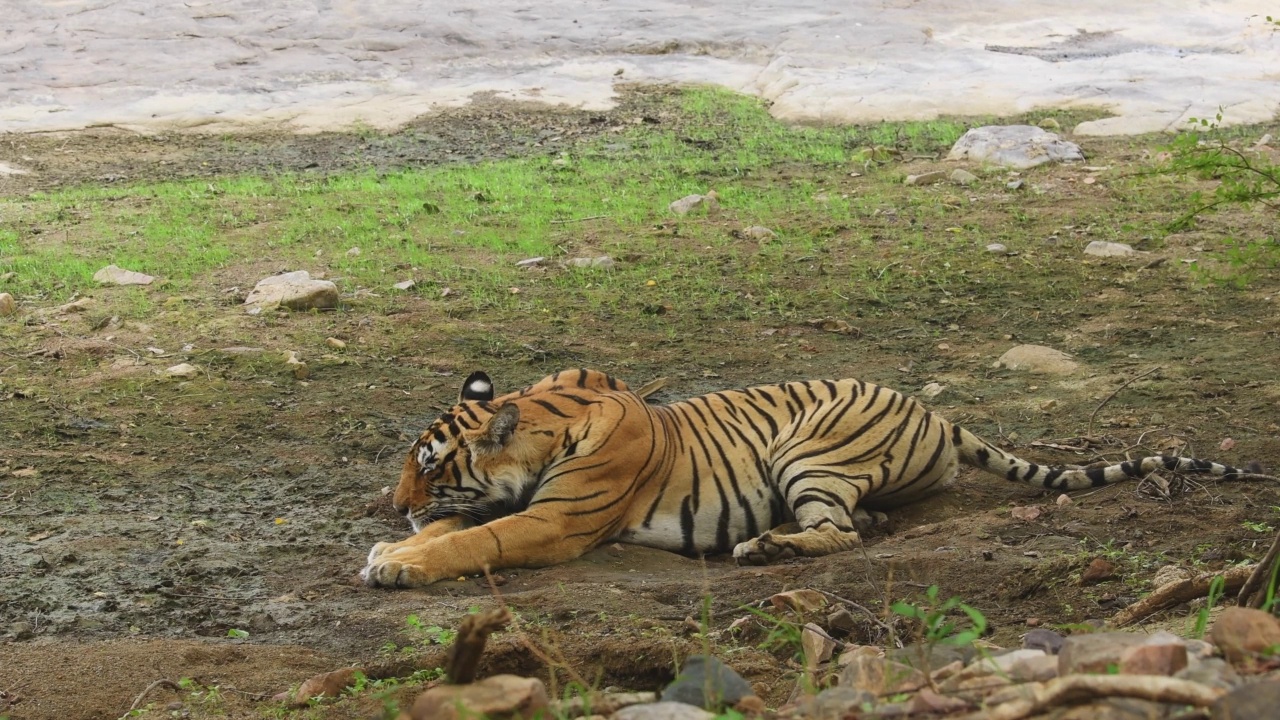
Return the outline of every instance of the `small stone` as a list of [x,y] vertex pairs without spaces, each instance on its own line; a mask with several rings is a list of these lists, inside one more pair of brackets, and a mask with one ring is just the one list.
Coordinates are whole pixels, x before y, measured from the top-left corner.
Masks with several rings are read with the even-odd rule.
[[1068,354],[1052,348],[1038,345],[1019,345],[1007,351],[992,365],[997,368],[1003,367],[1013,370],[1044,374],[1065,375],[1073,373],[1080,367]]
[[1110,579],[1116,575],[1116,566],[1107,560],[1099,557],[1092,560],[1086,569],[1082,572],[1081,579],[1081,585],[1095,584]]
[[440,685],[421,693],[415,701],[409,714],[410,720],[460,720],[464,718],[535,718],[549,711],[550,705],[544,684],[540,680],[509,675],[495,675],[473,683],[464,685]]
[[829,661],[836,646],[836,642],[820,627],[813,623],[806,623],[801,631],[801,645],[807,666],[811,669],[816,669],[818,665]]
[[695,706],[679,702],[662,701],[657,703],[633,705],[616,711],[610,716],[610,720],[711,720],[717,716],[712,713]]
[[413,289],[417,285],[415,280],[410,279],[401,282],[395,283],[393,286],[394,288],[399,290],[406,291]]
[[313,676],[302,683],[293,696],[291,704],[295,707],[304,707],[315,698],[336,699],[341,695],[342,691],[356,682],[357,673],[362,671],[358,668],[351,667]]
[[935,382],[931,382],[922,387],[920,394],[924,399],[933,399],[945,391],[946,386]]
[[826,607],[828,603],[827,598],[821,593],[815,590],[803,589],[774,594],[770,599],[771,604],[778,610],[792,610],[801,614],[818,611]]
[[839,607],[833,612],[827,616],[827,627],[833,632],[843,636],[853,632],[858,628],[858,624],[857,620],[850,611],[843,607]]
[[17,273],[13,271],[9,271],[2,274],[0,274],[0,282],[7,282],[17,277]]
[[1061,129],[1061,125],[1058,120],[1050,117],[1041,119],[1037,124],[1037,127],[1046,130],[1053,130],[1055,131]]
[[777,234],[769,228],[757,225],[744,228],[741,232],[741,236],[747,239],[758,240],[764,240],[776,238]]
[[63,313],[83,312],[92,308],[96,304],[92,298],[82,298],[58,307],[56,312]]
[[1010,677],[1017,682],[1046,682],[1058,677],[1058,661],[1057,656],[1042,654],[1040,656],[1023,658],[1013,664],[1009,671]]
[[972,707],[970,703],[960,698],[941,695],[925,687],[917,692],[908,703],[908,713],[914,715],[944,715],[968,709]]
[[573,258],[566,261],[565,265],[569,267],[586,268],[613,269],[616,265],[614,259],[609,256],[599,256],[597,257],[591,257]]
[[1107,673],[1112,669],[1118,667],[1123,653],[1130,648],[1142,644],[1146,638],[1141,635],[1130,633],[1105,632],[1074,635],[1066,638],[1058,654],[1059,662],[1059,675],[1063,676],[1074,673]]
[[1243,681],[1235,670],[1225,660],[1216,657],[1198,658],[1193,655],[1189,657],[1190,664],[1184,669],[1175,674],[1175,678],[1193,681],[1205,685],[1225,690],[1230,690],[1241,685]]
[[804,696],[797,705],[798,716],[810,720],[841,720],[847,717],[858,717],[864,704],[875,704],[878,699],[875,694],[851,687],[840,685],[823,690],[815,696]]
[[17,306],[12,294],[7,293],[0,293],[0,317],[4,317],[14,315],[17,311]]
[[111,264],[99,270],[94,274],[93,279],[100,284],[125,285],[149,285],[154,281],[154,277],[146,274],[122,269],[115,265]]
[[338,350],[342,350],[346,348],[346,343],[341,339],[334,337],[328,337],[326,340],[326,344],[331,348]]
[[295,351],[286,351],[284,355],[284,362],[290,369],[296,379],[306,379],[309,375],[309,369],[306,363],[300,359]]
[[23,621],[19,621],[10,625],[9,630],[9,636],[16,641],[20,641],[30,639],[34,634],[30,623]]
[[1226,608],[1215,622],[1210,632],[1210,638],[1231,663],[1238,663],[1247,658],[1280,644],[1280,621],[1268,613],[1259,610],[1237,607]]
[[1020,189],[1025,185],[1024,180],[1020,179],[1016,179],[1010,181],[1006,183],[1006,188],[1015,191]]
[[670,203],[668,209],[675,214],[683,216],[688,214],[694,210],[701,208],[708,212],[712,212],[718,208],[718,195],[714,190],[705,195],[691,194]]
[[199,376],[199,369],[188,363],[183,363],[167,368],[164,372],[164,376],[185,379],[191,379]]
[[1234,690],[1216,700],[1211,707],[1211,720],[1252,720],[1275,716],[1280,705],[1280,680],[1271,679],[1260,682],[1252,683]]
[[1010,508],[1010,515],[1013,519],[1028,522],[1036,521],[1041,516],[1043,511],[1038,506],[1015,506]]
[[961,185],[971,185],[979,180],[978,176],[966,170],[957,168],[950,173],[949,179],[954,183]]
[[992,243],[985,246],[985,251],[994,254],[1004,254],[1008,252],[1008,248],[1004,244],[998,243]]
[[358,257],[361,253],[361,249],[358,247],[352,247],[344,254],[348,257]]
[[330,281],[312,279],[308,271],[295,271],[265,278],[258,282],[246,298],[244,304],[248,310],[263,310],[282,306],[296,310],[304,310],[316,308],[332,308],[337,306],[338,296],[336,285]]
[[1022,660],[1047,657],[1046,653],[1040,649],[1028,649],[1024,648],[1010,651],[997,655],[981,657],[966,667],[958,676],[961,680],[973,677],[980,677],[995,674],[1010,674],[1014,665]]
[[522,268],[532,268],[540,266],[545,262],[546,258],[541,256],[521,260],[516,263],[516,266]]
[[1136,252],[1132,247],[1126,244],[1103,241],[1091,241],[1083,251],[1087,255],[1102,257],[1125,257],[1134,255]]
[[688,658],[675,680],[663,690],[660,699],[665,702],[680,702],[702,708],[718,710],[723,707],[734,705],[743,698],[755,694],[750,684],[731,668],[713,656],[693,655]]
[[948,160],[970,160],[1019,169],[1024,169],[1051,162],[1083,161],[1084,157],[1080,147],[1038,127],[1027,125],[1010,125],[1006,126],[986,126],[970,129],[954,144],[948,156]]
[[1172,676],[1188,666],[1187,648],[1175,637],[1170,640],[1163,638],[1153,638],[1141,645],[1127,649],[1122,653],[1119,665],[1121,673],[1127,674]]
[[947,174],[943,171],[932,171],[914,175],[908,175],[904,182],[907,185],[926,185],[935,184],[941,182],[947,178]]

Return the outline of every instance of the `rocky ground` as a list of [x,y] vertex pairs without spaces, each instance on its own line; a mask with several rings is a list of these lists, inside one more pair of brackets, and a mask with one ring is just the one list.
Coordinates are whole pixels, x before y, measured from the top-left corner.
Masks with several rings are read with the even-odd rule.
[[[806,210],[771,219],[775,230],[824,239],[828,253],[743,234],[758,222],[724,202],[719,213],[672,221],[664,196],[652,221],[620,234],[578,223],[556,226],[565,254],[616,257],[619,276],[650,257],[627,248],[641,234],[670,244],[648,255],[698,251],[697,264],[671,268],[670,284],[704,266],[722,269],[720,293],[745,309],[726,315],[680,292],[651,301],[632,288],[606,310],[586,306],[559,284],[571,271],[553,262],[522,275],[520,300],[477,301],[465,282],[420,276],[419,290],[391,295],[398,259],[374,298],[343,281],[330,252],[296,268],[261,257],[235,258],[188,282],[67,287],[8,277],[15,311],[0,322],[0,718],[121,718],[133,705],[151,717],[396,717],[442,671],[455,627],[470,611],[510,607],[513,625],[491,638],[479,674],[536,677],[555,702],[574,694],[575,683],[609,692],[661,692],[689,656],[710,653],[734,668],[769,713],[839,717],[872,700],[880,716],[922,711],[1024,716],[1194,717],[1185,707],[1210,707],[1229,685],[1267,678],[1271,659],[1185,639],[1204,600],[1185,600],[1140,621],[1146,643],[1085,635],[1170,580],[1223,573],[1262,556],[1275,533],[1280,487],[1172,476],[1060,497],[967,471],[949,492],[893,513],[893,533],[868,537],[865,551],[744,568],[721,556],[698,560],[633,546],[608,545],[564,566],[453,580],[411,593],[368,590],[355,578],[371,545],[409,532],[386,498],[409,440],[452,398],[466,372],[483,366],[507,389],[569,366],[598,366],[635,383],[670,377],[658,401],[770,380],[853,375],[916,393],[942,414],[1037,462],[1080,463],[1165,451],[1279,466],[1276,301],[1280,278],[1265,249],[1233,262],[1227,237],[1273,238],[1275,217],[1257,209],[1230,209],[1178,234],[1160,230],[1176,211],[1137,188],[1162,141],[1148,138],[1084,142],[1088,163],[991,176],[964,187],[938,155],[896,154],[890,183],[852,159],[821,168],[787,164],[706,185],[782,183],[834,197],[886,193],[852,223],[831,223]],[[6,249],[92,236],[123,252],[133,237],[103,219],[138,202],[122,194],[134,183],[181,178],[201,193],[228,174],[293,172],[321,178],[357,167],[393,168],[566,150],[669,115],[514,111],[501,103],[435,116],[398,135],[137,138],[112,133],[7,137],[4,146],[34,172],[0,178]],[[982,613],[987,660],[949,655],[915,663],[926,637],[888,607],[897,600],[926,608],[931,585]],[[339,306],[331,312],[245,311],[245,295],[262,277],[302,268],[334,280]],[[1209,688],[1127,692],[1141,700],[1087,705],[1099,691],[1048,678],[1103,667],[1100,679],[1124,684],[1126,664],[1160,660],[1160,673]],[[342,700],[290,709],[270,698],[314,675],[356,665],[367,671]],[[1050,629],[1074,647],[1102,643],[1100,665],[997,651],[1046,641]],[[998,359],[1028,344],[1066,352],[1064,367],[1046,373]],[[800,588],[827,592],[821,608],[778,607],[770,598]],[[238,218],[225,236],[273,238],[274,225]],[[772,298],[740,285],[739,272],[767,276]],[[65,196],[58,212],[41,205],[66,187],[108,191]],[[485,271],[487,259],[458,251],[457,264]],[[907,185],[901,179],[939,171],[945,182]],[[1211,189],[1211,182],[1190,178],[1159,186]],[[1221,626],[1231,595],[1208,618]],[[901,669],[908,684],[876,684]],[[491,262],[514,268],[514,249]],[[971,246],[943,244],[971,232]],[[704,246],[693,226],[719,239]],[[1189,259],[1214,271],[1196,276]]]

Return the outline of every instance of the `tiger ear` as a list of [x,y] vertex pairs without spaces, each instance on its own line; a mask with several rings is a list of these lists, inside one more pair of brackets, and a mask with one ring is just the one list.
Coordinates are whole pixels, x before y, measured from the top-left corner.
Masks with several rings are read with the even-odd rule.
[[494,390],[492,382],[488,375],[482,371],[477,371],[469,375],[464,382],[460,391],[459,402],[468,401],[492,401],[494,397]]
[[498,409],[480,429],[471,444],[474,452],[480,455],[486,455],[500,452],[510,441],[514,434],[520,419],[520,412],[518,406],[509,402]]

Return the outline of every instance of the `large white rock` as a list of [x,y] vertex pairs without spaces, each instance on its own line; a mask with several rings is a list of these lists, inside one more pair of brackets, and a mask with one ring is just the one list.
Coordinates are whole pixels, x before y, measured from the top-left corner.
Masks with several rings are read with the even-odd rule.
[[949,160],[973,160],[1018,169],[1024,169],[1050,162],[1084,161],[1083,154],[1078,146],[1038,127],[1027,125],[987,126],[970,129],[955,143],[948,156]]
[[1084,250],[1085,254],[1094,256],[1105,257],[1125,257],[1134,255],[1137,252],[1128,244],[1094,240],[1090,242]]
[[126,285],[149,285],[154,281],[155,277],[142,273],[123,269],[112,264],[101,269],[94,274],[93,279],[97,282],[103,284]]
[[1080,367],[1068,354],[1050,347],[1035,345],[1021,345],[1007,350],[992,366],[1036,373],[1066,375],[1074,372]]
[[304,310],[316,308],[332,308],[337,306],[338,296],[336,285],[329,281],[312,279],[307,271],[294,271],[266,278],[258,282],[246,299],[244,304],[251,310],[255,308],[268,309],[281,306],[296,310]]

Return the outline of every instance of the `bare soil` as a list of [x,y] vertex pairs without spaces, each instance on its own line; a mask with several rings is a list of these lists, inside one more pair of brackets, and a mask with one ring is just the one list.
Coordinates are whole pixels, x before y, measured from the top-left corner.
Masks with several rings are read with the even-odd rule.
[[[411,295],[389,315],[354,305],[336,313],[251,318],[220,298],[222,277],[210,283],[199,310],[104,331],[82,316],[29,324],[0,357],[0,650],[0,717],[118,719],[154,680],[192,678],[198,690],[155,689],[145,700],[160,714],[263,716],[277,711],[268,698],[313,674],[356,663],[389,676],[440,663],[440,652],[405,622],[451,627],[468,608],[495,603],[484,578],[462,578],[419,591],[367,590],[355,578],[371,545],[409,532],[386,499],[408,442],[454,395],[467,370],[483,366],[507,389],[568,366],[599,366],[638,384],[663,374],[674,380],[661,399],[779,379],[855,375],[913,392],[930,379],[949,384],[933,408],[1038,462],[1077,463],[1162,450],[1278,466],[1276,271],[1264,269],[1246,290],[1205,289],[1167,271],[1198,238],[1195,234],[1162,245],[1166,268],[1140,269],[1152,259],[1098,263],[1096,286],[1079,288],[1073,311],[1045,312],[1036,287],[973,289],[986,304],[871,307],[850,336],[803,326],[772,328],[748,318],[721,319],[714,329],[670,335],[647,319],[575,317],[572,336],[536,318],[455,316],[448,337],[431,334],[442,318],[439,298]],[[670,680],[681,656],[704,645],[686,624],[710,597],[712,632],[746,613],[734,609],[786,589],[816,587],[876,608],[933,584],[986,613],[994,642],[1012,646],[1031,624],[1070,624],[1105,618],[1147,591],[1152,573],[1165,563],[1214,569],[1260,555],[1270,541],[1280,488],[1256,484],[1176,482],[1167,498],[1149,484],[1128,483],[1080,494],[1065,508],[1035,489],[967,471],[948,493],[893,513],[893,533],[869,538],[865,552],[739,568],[728,558],[691,559],[634,546],[607,546],[562,567],[502,572],[501,597],[520,615],[523,632],[497,636],[483,672],[519,671],[566,683],[574,672],[597,685],[651,690]],[[602,125],[591,114],[483,105],[425,120],[400,136],[136,137],[98,133],[5,138],[37,173],[2,180],[11,197],[49,187],[247,172],[309,171],[469,160],[551,150]],[[154,381],[166,358],[139,357],[139,349],[195,337],[202,348],[279,346],[281,337],[322,339],[345,338],[350,361],[321,366],[304,385],[267,363],[213,349],[200,357],[208,376],[190,384]],[[750,640],[710,639],[772,707],[786,701],[795,684],[794,650],[760,648],[763,630]],[[1086,369],[1066,380],[991,370],[991,360],[1018,341],[1070,345]],[[1080,171],[1061,167],[1038,177],[1057,194],[1045,224],[1069,225],[1071,216],[1116,205],[1106,191],[1068,181]],[[1091,164],[1125,163],[1147,150],[1141,141],[1090,140]],[[372,717],[384,704],[370,694],[302,712],[307,717]],[[1100,554],[1120,567],[1114,579],[1082,587],[1079,571]],[[801,288],[813,268],[801,261],[779,287]],[[1125,380],[1156,365],[1164,369],[1122,391],[1091,415]],[[1014,520],[1008,508],[1032,505],[1044,511],[1034,522]],[[523,636],[557,658],[554,671],[526,648]],[[902,168],[911,173],[937,165],[924,158]],[[854,640],[883,641],[870,624]],[[1033,441],[1087,449],[1072,453]]]

